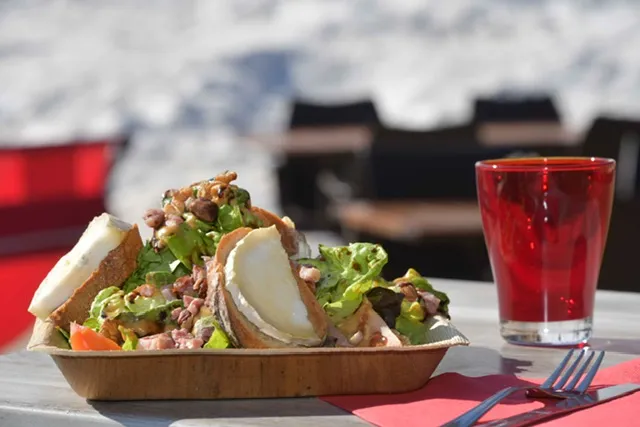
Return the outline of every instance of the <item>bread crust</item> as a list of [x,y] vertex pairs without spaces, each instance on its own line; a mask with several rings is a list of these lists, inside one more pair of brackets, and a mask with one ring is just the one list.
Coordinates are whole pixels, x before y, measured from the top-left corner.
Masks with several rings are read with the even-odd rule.
[[[298,286],[301,297],[307,309],[308,317],[314,328],[319,338],[317,345],[310,345],[299,342],[284,342],[265,334],[245,317],[236,306],[231,295],[226,289],[225,267],[228,257],[239,241],[253,230],[249,228],[240,228],[224,236],[220,242],[215,257],[208,260],[207,265],[208,293],[205,302],[229,337],[234,346],[244,348],[277,348],[298,347],[321,346],[326,338],[328,327],[327,320],[324,312],[306,283],[295,274],[295,265],[290,260],[290,265]],[[281,238],[285,238],[281,233]]]
[[298,231],[295,228],[288,225],[277,215],[267,210],[253,206],[250,211],[263,222],[262,227],[267,227],[275,225],[280,234],[282,243],[285,250],[289,255],[295,257],[299,255],[301,251],[301,242],[305,241],[304,236]]
[[69,298],[48,317],[57,326],[69,332],[70,322],[82,323],[87,319],[91,303],[100,291],[110,286],[121,286],[125,281],[135,270],[137,266],[137,256],[143,245],[138,226],[133,224],[118,247],[112,250],[101,262],[99,266],[85,282],[73,292]]

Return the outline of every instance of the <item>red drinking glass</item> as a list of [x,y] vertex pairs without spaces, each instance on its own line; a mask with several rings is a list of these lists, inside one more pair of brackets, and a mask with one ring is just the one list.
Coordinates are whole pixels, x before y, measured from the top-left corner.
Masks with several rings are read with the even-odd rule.
[[501,335],[508,342],[516,344],[545,345],[574,345],[586,342],[591,336],[595,293],[608,231],[613,199],[616,161],[611,159],[572,157],[490,159],[476,163],[477,192],[482,217],[485,240],[498,293]]

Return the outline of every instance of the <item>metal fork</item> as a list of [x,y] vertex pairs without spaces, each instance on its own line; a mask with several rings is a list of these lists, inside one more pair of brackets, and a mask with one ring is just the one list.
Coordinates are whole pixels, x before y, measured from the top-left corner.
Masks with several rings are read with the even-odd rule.
[[[590,351],[589,357],[582,363],[583,356],[590,350],[585,347],[579,354],[575,361],[566,369],[576,349],[569,351],[561,362],[541,386],[533,387],[508,387],[498,392],[467,412],[445,424],[441,427],[469,427],[474,425],[480,418],[501,401],[515,392],[524,390],[527,397],[538,397],[562,399],[584,394],[587,390],[600,366],[605,354],[605,351],[597,352]],[[593,365],[589,366],[597,353],[599,353]],[[586,375],[578,385],[578,382],[586,371]]]

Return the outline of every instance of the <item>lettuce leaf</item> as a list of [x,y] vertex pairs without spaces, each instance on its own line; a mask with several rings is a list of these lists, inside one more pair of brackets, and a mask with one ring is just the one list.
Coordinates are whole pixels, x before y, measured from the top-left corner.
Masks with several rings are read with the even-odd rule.
[[[190,212],[185,212],[182,216],[185,221],[181,224],[178,233],[162,238],[166,245],[162,250],[156,251],[149,240],[138,254],[136,271],[125,281],[123,288],[126,293],[145,283],[152,283],[160,286],[172,278],[176,278],[191,273],[193,264],[202,265],[202,256],[214,256],[221,237],[226,234],[238,228],[246,226],[254,228],[262,226],[261,221],[250,211],[250,196],[249,192],[232,184],[232,192],[228,203],[219,207],[216,221],[211,223],[203,221],[197,218]],[[166,192],[162,200],[163,207],[173,199]],[[199,182],[191,186],[194,196],[197,196]],[[156,273],[169,273],[164,275],[153,275]]]
[[203,239],[204,234],[184,223],[182,223],[175,234],[168,236],[165,240],[168,248],[179,261],[190,271],[191,271],[194,264],[198,265],[202,265],[202,255],[208,254],[206,245]]
[[58,331],[62,336],[64,340],[64,342],[66,346],[65,348],[71,349],[70,342],[70,336],[68,332],[62,328],[56,326],[56,328]]
[[219,325],[212,316],[207,316],[199,319],[197,323],[200,323],[193,329],[208,327],[213,327],[214,329],[212,334],[208,341],[204,344],[203,348],[216,349],[222,349],[227,348],[232,346],[229,339],[225,332],[221,329]]
[[415,320],[416,321],[421,322],[425,319],[426,313],[419,301],[408,302],[406,299],[401,302],[401,314],[405,316],[411,320]]
[[83,324],[83,326],[90,328],[97,332],[99,331],[101,326],[101,322],[96,318],[92,317],[88,317]]
[[196,337],[204,328],[213,328],[212,334],[208,341],[203,346],[203,348],[216,349],[221,349],[231,347],[230,341],[226,333],[221,328],[213,316],[209,314],[197,320],[194,325],[192,333]]
[[440,300],[438,311],[448,317],[448,307],[450,300],[446,294],[433,288],[431,284],[414,269],[409,269],[404,276],[388,282],[381,276],[382,270],[388,261],[388,255],[380,245],[369,243],[352,243],[347,246],[333,247],[319,246],[320,257],[313,259],[298,259],[299,264],[315,267],[320,270],[321,276],[320,280],[316,285],[316,298],[335,325],[353,314],[359,307],[365,297],[371,302],[374,309],[385,321],[389,327],[394,328],[409,339],[412,345],[425,344],[428,339],[429,329],[424,323],[426,313],[419,300],[415,301],[407,301],[399,284],[405,282],[413,284],[417,289],[431,293]]
[[[127,294],[123,299],[126,308],[128,312],[133,314],[138,318],[143,318],[155,321],[161,321],[164,319],[170,318],[170,314],[173,309],[184,306],[183,301],[178,299],[170,301],[168,301],[157,288],[153,295],[149,297],[147,297],[140,295],[134,296]],[[160,314],[164,312],[164,316]]]
[[151,284],[155,286],[160,288],[166,285],[172,284],[176,281],[178,277],[174,274],[170,272],[166,271],[155,271],[145,274],[145,284]]
[[137,261],[137,267],[133,274],[126,280],[123,286],[123,290],[127,293],[139,286],[146,283],[148,273],[163,272],[170,273],[178,277],[185,275],[190,274],[190,270],[183,266],[177,259],[169,248],[165,248],[157,252],[154,249],[149,240],[138,254]]
[[388,255],[380,245],[369,243],[352,243],[347,246],[329,247],[323,245],[319,246],[320,257],[315,259],[298,259],[299,264],[317,267],[321,273],[321,278],[316,287],[316,297],[334,323],[343,319],[354,313],[359,306],[365,293],[376,286],[380,286],[385,281],[379,277],[383,268],[388,261]]
[[245,226],[255,227],[260,225],[258,219],[245,206],[235,201],[231,204],[225,204],[219,207],[216,223],[207,223],[198,219],[191,213],[184,213],[185,222],[180,225],[178,232],[165,238],[167,248],[174,258],[180,261],[185,270],[190,272],[194,264],[203,265],[202,256],[214,256],[220,240],[223,235]]
[[412,345],[419,345],[427,343],[429,330],[425,323],[410,318],[403,313],[396,319],[395,329],[403,335],[407,337]]
[[[108,318],[113,319],[126,310],[123,298],[125,293],[119,288],[115,286],[111,286],[100,291],[90,306],[89,317],[85,323],[89,322],[91,318],[96,320],[100,326],[104,318]],[[87,326],[92,327],[93,323],[89,323]]]
[[148,320],[154,322],[163,322],[171,318],[170,314],[173,309],[184,306],[183,301],[178,299],[170,301],[167,301],[158,288],[151,297],[145,297],[141,295],[134,296],[130,293],[126,294],[119,288],[112,286],[101,291],[92,302],[88,319],[82,324],[98,332],[105,319],[111,319],[120,324],[133,324],[142,319]]
[[425,277],[421,276],[415,269],[410,268],[403,277],[398,278],[394,280],[394,284],[404,282],[408,282],[414,285],[418,289],[431,293],[440,300],[438,311],[449,318],[449,308],[450,300],[446,293],[436,290]]
[[119,330],[124,342],[122,346],[122,350],[127,351],[132,351],[136,349],[138,342],[138,338],[136,334],[130,329],[126,328],[122,326],[118,326],[118,330]]
[[240,205],[236,204],[235,205],[225,204],[219,208],[217,222],[217,229],[224,234],[228,233],[244,226],[244,222],[241,207]]

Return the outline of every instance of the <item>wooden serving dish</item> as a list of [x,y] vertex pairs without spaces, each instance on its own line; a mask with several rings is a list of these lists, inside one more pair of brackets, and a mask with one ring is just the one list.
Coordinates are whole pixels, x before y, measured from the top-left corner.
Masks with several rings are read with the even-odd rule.
[[397,348],[332,348],[255,350],[249,349],[205,350],[104,351],[82,352],[67,350],[65,341],[51,323],[37,320],[28,348],[32,351],[42,351],[50,355],[73,390],[83,398],[98,400],[202,399],[244,398],[266,398],[406,392],[419,388],[426,384],[449,348],[458,345],[468,345],[469,341],[446,319],[437,317],[429,321],[431,342],[425,345]]

